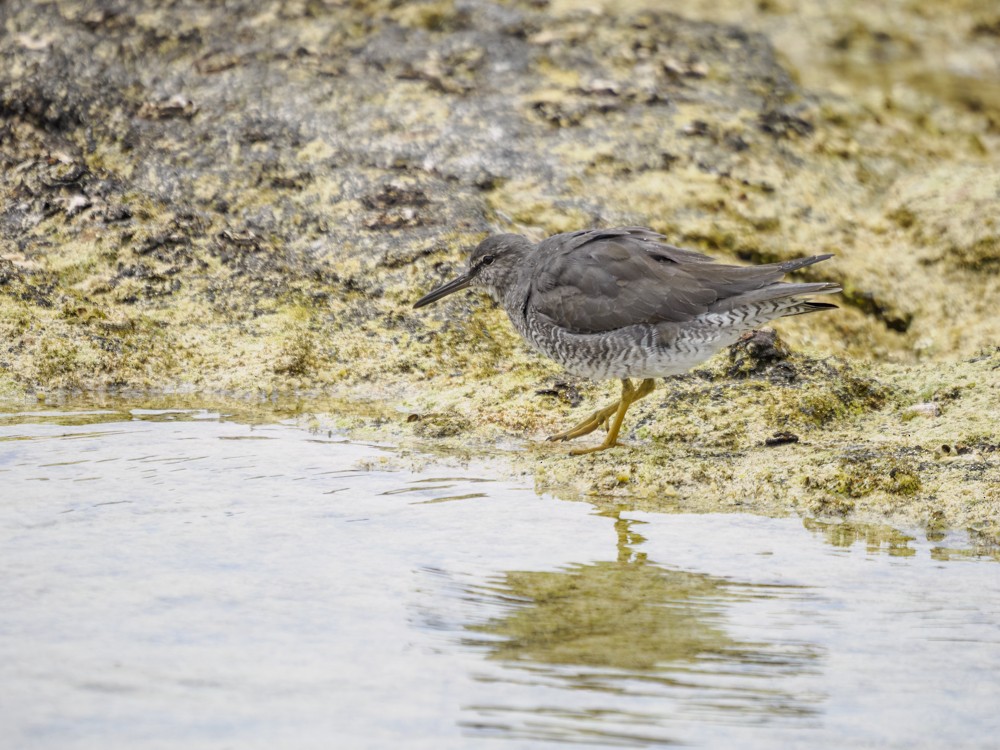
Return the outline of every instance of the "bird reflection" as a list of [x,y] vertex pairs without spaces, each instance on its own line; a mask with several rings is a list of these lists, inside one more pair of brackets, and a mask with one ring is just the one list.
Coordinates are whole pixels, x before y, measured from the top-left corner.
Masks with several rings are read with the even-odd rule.
[[[466,643],[485,651],[488,659],[517,669],[501,673],[513,683],[543,687],[549,704],[534,706],[468,705],[466,712],[475,716],[464,724],[470,733],[498,736],[569,741],[583,739],[635,743],[672,741],[668,726],[677,719],[759,722],[784,717],[807,718],[817,713],[822,697],[796,690],[795,676],[817,671],[818,648],[803,642],[744,642],[727,631],[727,610],[740,602],[783,596],[803,596],[801,590],[742,584],[699,573],[667,568],[653,563],[636,548],[646,540],[636,529],[642,522],[621,518],[618,511],[609,511],[617,537],[617,560],[573,565],[558,571],[509,571],[490,584],[469,592],[499,614],[484,622],[467,626]],[[581,711],[580,689],[592,694]],[[493,670],[487,680],[498,680]]]

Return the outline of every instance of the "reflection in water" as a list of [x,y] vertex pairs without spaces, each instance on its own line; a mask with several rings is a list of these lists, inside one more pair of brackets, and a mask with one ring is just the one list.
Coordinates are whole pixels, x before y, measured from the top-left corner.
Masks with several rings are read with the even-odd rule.
[[[518,669],[508,673],[511,684],[557,688],[551,705],[467,705],[463,727],[471,734],[512,738],[635,745],[670,742],[669,723],[675,720],[762,723],[780,718],[801,721],[819,713],[822,696],[796,690],[792,678],[819,670],[820,648],[806,642],[740,642],[727,632],[727,610],[739,602],[778,597],[808,598],[808,594],[797,588],[738,584],[721,578],[658,566],[633,548],[646,540],[633,529],[636,522],[613,515],[618,538],[617,560],[572,566],[560,571],[514,571],[469,593],[500,613],[482,624],[468,625],[466,643],[487,650],[488,658]],[[578,691],[588,691],[597,698],[587,708]]]
[[887,525],[836,521],[828,521],[806,518],[803,522],[803,526],[810,531],[821,536],[834,547],[849,548],[858,542],[862,542],[868,552],[873,553],[885,550],[890,556],[905,557],[915,555],[915,550],[909,545],[915,538]]
[[[834,521],[806,518],[802,521],[804,528],[821,537],[832,546],[846,550],[859,543],[863,544],[867,553],[872,554],[883,552],[893,557],[911,557],[918,553],[912,545],[918,537],[887,525],[844,521]],[[941,561],[955,560],[990,559],[1000,561],[1000,546],[995,538],[985,534],[981,535],[972,530],[962,533],[932,529],[923,532],[926,539],[936,544],[929,552],[933,559]]]
[[[948,557],[997,558],[996,541],[942,528],[905,536],[886,527],[821,523],[734,515],[656,514],[632,508],[646,522],[594,515],[587,505],[537,497],[528,485],[488,481],[489,467],[384,471],[396,455],[377,446],[338,442],[301,414],[304,404],[220,405],[210,412],[178,399],[155,411],[107,398],[76,411],[0,412],[0,685],[17,685],[0,700],[2,747],[255,748],[318,746],[467,750],[481,738],[520,738],[505,746],[540,748],[546,740],[599,746],[684,744],[705,748],[993,747],[1000,732],[995,675],[1000,674],[1000,579],[993,564],[943,564]],[[309,430],[272,423],[291,418]],[[889,557],[892,549],[915,549],[915,554]]]

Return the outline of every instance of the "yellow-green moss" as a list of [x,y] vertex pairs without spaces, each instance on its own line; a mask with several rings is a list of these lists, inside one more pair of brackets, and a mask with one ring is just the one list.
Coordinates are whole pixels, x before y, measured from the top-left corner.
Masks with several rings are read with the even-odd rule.
[[916,494],[921,488],[921,481],[918,471],[911,461],[901,458],[886,456],[860,456],[850,455],[840,459],[840,467],[834,481],[827,489],[854,498],[863,497],[879,490],[894,495],[910,496]]

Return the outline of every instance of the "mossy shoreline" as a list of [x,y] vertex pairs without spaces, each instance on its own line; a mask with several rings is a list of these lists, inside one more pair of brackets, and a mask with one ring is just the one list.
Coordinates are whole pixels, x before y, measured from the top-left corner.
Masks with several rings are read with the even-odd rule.
[[[614,397],[612,385],[569,380],[550,368],[527,366],[515,373],[481,379],[440,375],[420,389],[404,385],[374,401],[357,398],[365,390],[355,385],[338,392],[258,395],[195,392],[164,394],[145,392],[50,394],[47,403],[125,408],[136,405],[215,409],[244,421],[292,420],[308,428],[396,446],[397,458],[389,461],[417,469],[428,463],[488,462],[498,475],[532,479],[537,490],[612,507],[671,512],[750,512],[935,530],[964,527],[986,546],[1000,543],[1000,445],[992,410],[1000,391],[1000,350],[955,364],[944,379],[937,365],[878,365],[865,368],[834,358],[814,358],[794,353],[747,376],[734,368],[746,365],[745,352],[719,356],[703,370],[659,383],[656,392],[630,410],[621,447],[593,456],[569,457],[567,444],[546,442],[544,438]],[[39,403],[36,398],[6,396],[0,402],[9,412]]]

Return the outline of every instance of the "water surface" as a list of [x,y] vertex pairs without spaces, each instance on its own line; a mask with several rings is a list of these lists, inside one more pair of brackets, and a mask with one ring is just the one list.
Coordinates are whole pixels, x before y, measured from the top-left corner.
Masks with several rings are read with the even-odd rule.
[[925,534],[889,528],[739,515],[659,515],[541,497],[527,485],[494,480],[484,465],[404,470],[410,459],[390,447],[355,443],[288,423],[248,424],[211,411],[115,408],[0,413],[0,740],[10,748],[429,748],[650,747],[995,747],[1000,725],[1000,573],[993,550],[978,547],[963,533]]

